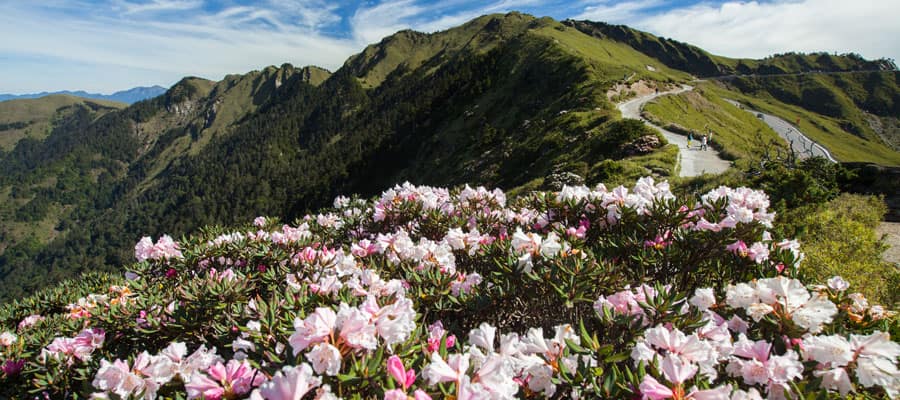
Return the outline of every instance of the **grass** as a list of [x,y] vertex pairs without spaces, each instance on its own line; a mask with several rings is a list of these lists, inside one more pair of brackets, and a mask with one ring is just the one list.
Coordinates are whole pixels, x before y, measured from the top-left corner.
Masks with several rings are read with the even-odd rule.
[[[641,79],[660,81],[687,81],[691,76],[684,72],[671,69],[663,65],[658,61],[638,51],[624,43],[592,37],[572,28],[557,23],[533,31],[534,34],[551,38],[563,49],[569,53],[587,60],[592,66],[599,80],[610,85],[625,76],[636,74],[630,81],[637,81]],[[652,66],[656,71],[649,71],[646,66]]]
[[42,140],[48,136],[53,126],[53,121],[61,116],[65,112],[71,111],[71,108],[60,112],[61,108],[77,105],[84,105],[88,102],[115,109],[120,109],[126,107],[124,103],[101,100],[86,99],[68,95],[51,95],[35,99],[21,99],[9,100],[0,102],[0,124],[6,124],[18,122],[29,123],[26,127],[19,129],[12,129],[0,131],[0,149],[8,151],[14,148],[17,142],[26,137]]
[[882,259],[886,246],[880,239],[874,228],[882,219],[886,211],[886,207],[882,199],[872,196],[844,194],[813,211],[799,217],[799,223],[805,227],[804,235],[798,239],[803,242],[803,250],[807,256],[802,265],[806,270],[806,274],[816,280],[822,281],[834,275],[840,275],[851,283],[850,292],[861,292],[875,304],[882,304],[892,308],[900,304],[900,294],[896,289],[900,283],[900,269]]
[[728,89],[716,83],[706,82],[697,86],[703,90],[713,93],[720,97],[738,101],[750,108],[770,114],[792,122],[800,121],[798,127],[800,131],[811,139],[825,146],[837,160],[847,162],[868,162],[892,166],[900,165],[900,152],[895,151],[879,141],[867,140],[842,129],[840,119],[826,116],[813,112],[799,106],[785,103],[767,95],[760,95],[754,96]]
[[656,124],[664,126],[673,123],[680,127],[677,131],[691,130],[695,131],[694,139],[699,143],[702,133],[711,130],[713,134],[713,145],[720,149],[723,158],[734,160],[754,158],[762,153],[762,143],[774,142],[786,148],[787,143],[782,139],[767,125],[756,118],[750,113],[727,102],[715,93],[701,89],[674,95],[664,96],[647,103],[644,107],[645,112]]

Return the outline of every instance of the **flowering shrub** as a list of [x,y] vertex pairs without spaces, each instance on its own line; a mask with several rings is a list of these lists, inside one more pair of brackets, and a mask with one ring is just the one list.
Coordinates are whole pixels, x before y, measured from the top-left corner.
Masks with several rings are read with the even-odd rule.
[[677,199],[666,184],[643,178],[631,188],[565,187],[554,193],[532,193],[509,202],[502,191],[467,187],[456,190],[404,185],[394,187],[372,201],[339,197],[332,208],[287,225],[262,216],[238,231],[210,228],[177,242],[167,236],[141,239],[134,250],[138,263],[128,266],[122,277],[93,274],[0,308],[0,398],[81,398],[294,399],[306,398],[451,399],[571,398],[732,399],[848,396],[896,397],[900,389],[898,325],[893,312],[869,303],[838,276],[821,285],[805,285],[800,244],[768,233],[774,218],[764,192],[722,187],[695,199]]

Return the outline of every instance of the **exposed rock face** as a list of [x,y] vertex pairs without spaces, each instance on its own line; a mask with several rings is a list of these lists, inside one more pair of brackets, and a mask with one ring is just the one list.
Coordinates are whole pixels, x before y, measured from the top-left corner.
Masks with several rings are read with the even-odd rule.
[[656,135],[645,135],[629,143],[624,144],[621,149],[622,153],[628,156],[640,155],[650,153],[661,146],[661,141]]
[[545,185],[553,190],[558,191],[562,189],[564,185],[574,186],[579,185],[583,185],[585,182],[584,178],[572,172],[555,171],[545,179]]

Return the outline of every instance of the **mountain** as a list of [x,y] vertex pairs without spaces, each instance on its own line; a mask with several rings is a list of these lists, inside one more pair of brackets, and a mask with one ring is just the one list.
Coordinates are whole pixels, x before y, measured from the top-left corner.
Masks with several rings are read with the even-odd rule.
[[[287,222],[331,202],[337,194],[372,195],[397,182],[452,186],[466,183],[499,186],[517,193],[584,181],[624,182],[648,174],[664,179],[675,176],[678,149],[641,122],[621,119],[610,94],[612,88],[638,82],[647,87],[668,88],[701,77],[740,72],[729,65],[748,65],[751,71],[769,71],[768,60],[736,61],[680,46],[658,50],[595,29],[593,25],[513,14],[482,16],[455,28],[431,34],[403,30],[363,49],[332,73],[317,67],[274,66],[215,82],[191,77],[179,81],[163,94],[102,115],[82,110],[51,121],[48,135],[20,141],[8,151],[0,152],[0,297],[12,298],[42,285],[87,270],[108,270],[131,260],[134,242],[143,235],[185,234],[215,223],[226,225],[263,215],[280,216]],[[849,56],[833,56],[839,69],[865,70],[869,62]],[[777,62],[784,73],[804,73],[799,63]],[[885,80],[886,99],[897,93],[896,85]],[[755,96],[737,86],[726,87],[733,95]],[[884,146],[875,136],[866,136],[865,142]]]
[[41,140],[47,136],[50,132],[53,121],[63,120],[77,110],[85,108],[98,115],[124,108],[125,104],[101,100],[89,100],[84,98],[67,95],[56,94],[34,99],[19,99],[0,102],[0,151],[11,151],[21,139],[26,138]]
[[737,59],[713,55],[696,46],[644,32],[622,25],[614,25],[601,22],[566,20],[561,22],[593,37],[612,40],[626,44],[633,48],[658,60],[671,68],[689,72],[699,77],[717,77],[731,75],[778,75],[802,73],[818,71],[837,72],[864,71],[896,71],[897,67],[893,61],[888,59],[866,60],[857,54],[833,55],[825,52],[808,54],[794,53],[774,55],[761,60],[749,59]]
[[166,88],[156,85],[149,87],[137,87],[117,92],[107,95],[82,91],[68,91],[46,92],[19,95],[7,94],[0,94],[0,102],[15,99],[31,99],[40,98],[53,95],[66,95],[79,97],[89,99],[113,101],[128,104],[132,104],[139,101],[159,96],[165,92]]

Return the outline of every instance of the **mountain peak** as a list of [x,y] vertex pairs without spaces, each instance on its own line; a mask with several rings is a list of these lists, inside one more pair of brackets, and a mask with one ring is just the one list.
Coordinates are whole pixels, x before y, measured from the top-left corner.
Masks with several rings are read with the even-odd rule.
[[[365,87],[377,87],[393,72],[401,66],[409,70],[415,69],[436,57],[448,58],[453,54],[462,51],[481,53],[488,51],[498,44],[518,36],[530,30],[552,23],[559,23],[549,18],[540,18],[517,12],[512,12],[505,14],[492,14],[479,17],[457,27],[433,33],[427,33],[406,29],[384,38],[380,42],[367,46],[362,52],[350,57],[344,65],[361,83]],[[436,60],[439,65],[442,60]]]

